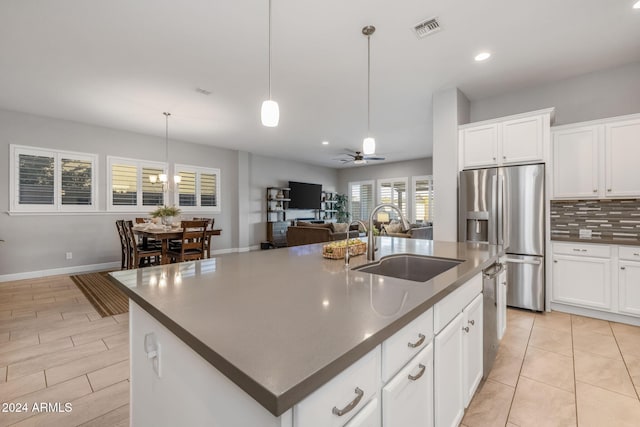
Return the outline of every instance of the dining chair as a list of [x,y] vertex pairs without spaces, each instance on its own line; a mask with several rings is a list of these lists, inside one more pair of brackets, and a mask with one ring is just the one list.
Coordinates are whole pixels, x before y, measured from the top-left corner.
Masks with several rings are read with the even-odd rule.
[[[206,258],[210,258],[211,244],[212,237],[210,234],[205,237],[205,245],[204,243],[205,248]],[[204,220],[208,221],[208,225],[207,228],[213,229],[215,218],[198,217],[194,217],[193,220]]]
[[146,264],[151,265],[160,263],[162,252],[161,248],[154,246],[150,246],[146,248],[142,247],[142,245],[138,244],[133,229],[133,221],[124,221],[124,228],[129,246],[128,269],[142,267]]
[[130,251],[128,241],[125,230],[124,226],[125,220],[116,220],[116,226],[118,233],[120,241],[121,247],[121,269],[127,269],[129,261],[129,255]]
[[185,220],[181,221],[182,235],[177,245],[170,248],[167,252],[167,257],[173,262],[178,262],[201,259],[205,258],[205,234],[209,221],[207,220]]

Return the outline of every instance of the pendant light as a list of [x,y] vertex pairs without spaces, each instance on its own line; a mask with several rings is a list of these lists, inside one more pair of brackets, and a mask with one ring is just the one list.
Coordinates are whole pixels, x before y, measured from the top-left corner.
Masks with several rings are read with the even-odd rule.
[[375,27],[370,25],[371,26],[365,26],[362,30],[362,32],[367,38],[368,61],[367,66],[367,137],[363,141],[363,155],[371,155],[375,153],[375,139],[371,137],[370,130],[370,73],[371,69],[370,60],[371,56],[370,51],[370,37],[375,31]]
[[[155,183],[159,181],[162,185],[163,191],[167,191],[169,188],[168,176],[164,173],[157,175],[150,175],[149,179],[151,183]],[[165,117],[165,162],[169,165],[169,149],[168,126],[168,120],[171,113],[167,112],[162,112]],[[174,175],[173,180],[174,184],[179,184],[181,181],[181,175]]]
[[268,73],[269,99],[264,101],[261,108],[261,120],[263,125],[267,127],[277,127],[279,120],[279,107],[277,102],[271,99],[271,8],[271,0],[269,0],[269,13],[268,38],[269,48]]

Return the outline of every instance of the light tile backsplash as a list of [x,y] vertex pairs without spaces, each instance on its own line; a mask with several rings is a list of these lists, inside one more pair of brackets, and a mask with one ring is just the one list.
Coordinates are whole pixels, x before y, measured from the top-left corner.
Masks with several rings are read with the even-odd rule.
[[607,238],[623,238],[627,239],[636,238],[640,244],[640,199],[604,199],[600,200],[552,200],[550,210],[552,239],[554,236],[578,236],[581,230],[592,230],[592,235]]

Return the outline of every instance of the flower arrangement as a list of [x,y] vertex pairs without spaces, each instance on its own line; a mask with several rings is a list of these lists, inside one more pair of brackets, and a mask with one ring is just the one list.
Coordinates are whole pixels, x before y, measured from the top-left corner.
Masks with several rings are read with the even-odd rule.
[[162,217],[173,217],[177,216],[181,213],[181,209],[177,208],[174,204],[174,206],[168,206],[164,205],[166,206],[159,207],[155,210],[150,213],[150,214],[153,218]]

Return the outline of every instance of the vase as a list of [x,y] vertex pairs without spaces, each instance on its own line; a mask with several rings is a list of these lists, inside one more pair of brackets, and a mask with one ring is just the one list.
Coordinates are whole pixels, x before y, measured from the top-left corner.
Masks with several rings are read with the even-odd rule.
[[162,224],[165,226],[171,226],[174,220],[174,217],[172,216],[163,216],[162,219]]

